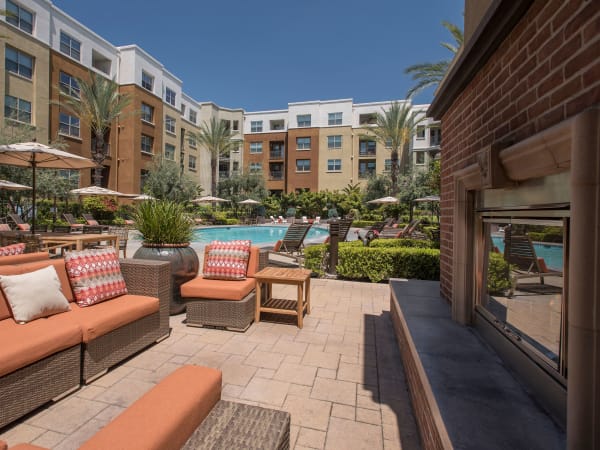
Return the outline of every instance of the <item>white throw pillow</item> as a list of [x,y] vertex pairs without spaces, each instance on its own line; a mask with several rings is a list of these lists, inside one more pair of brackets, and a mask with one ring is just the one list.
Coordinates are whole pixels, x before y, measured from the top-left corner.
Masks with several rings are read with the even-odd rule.
[[9,303],[12,311],[14,320],[20,323],[26,323],[35,319],[45,317],[70,310],[69,302],[63,294],[57,273],[53,265],[32,272],[16,275],[0,275],[0,284],[5,296]]

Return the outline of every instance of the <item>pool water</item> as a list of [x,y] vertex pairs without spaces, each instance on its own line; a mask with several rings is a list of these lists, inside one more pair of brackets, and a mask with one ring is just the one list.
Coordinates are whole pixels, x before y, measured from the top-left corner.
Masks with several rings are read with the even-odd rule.
[[[198,242],[207,244],[215,240],[222,240],[226,241],[235,240],[251,240],[253,245],[267,244],[276,242],[284,236],[287,229],[286,226],[222,226],[218,227],[213,227],[201,228],[194,231],[193,242]],[[306,237],[306,240],[325,238],[329,234],[327,229],[316,227],[311,227]]]
[[[543,244],[545,243],[534,242],[533,244],[537,258],[543,258],[548,268],[563,271],[563,245],[557,244]],[[492,236],[493,243],[499,250],[502,254],[504,251],[504,246],[503,237],[497,236]]]

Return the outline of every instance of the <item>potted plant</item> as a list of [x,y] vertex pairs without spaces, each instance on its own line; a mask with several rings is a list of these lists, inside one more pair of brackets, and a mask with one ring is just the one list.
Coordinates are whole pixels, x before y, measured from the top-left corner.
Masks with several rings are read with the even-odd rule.
[[183,205],[171,201],[161,200],[142,201],[133,213],[136,226],[143,238],[142,246],[136,252],[132,258],[145,259],[165,260],[171,263],[172,282],[173,294],[170,306],[170,314],[177,314],[185,311],[185,303],[181,300],[180,289],[181,284],[197,276],[199,265],[199,260],[196,251],[190,247],[190,242],[193,232],[194,222],[185,212]]

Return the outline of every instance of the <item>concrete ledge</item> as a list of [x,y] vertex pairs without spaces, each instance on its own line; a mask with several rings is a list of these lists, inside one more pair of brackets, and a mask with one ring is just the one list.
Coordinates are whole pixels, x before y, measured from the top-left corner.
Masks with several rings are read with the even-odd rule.
[[529,395],[494,352],[479,337],[472,328],[459,325],[451,319],[450,305],[439,296],[439,282],[392,279],[390,283],[391,297],[390,311],[404,365],[415,414],[424,449],[543,449],[561,449],[565,447],[565,435]]

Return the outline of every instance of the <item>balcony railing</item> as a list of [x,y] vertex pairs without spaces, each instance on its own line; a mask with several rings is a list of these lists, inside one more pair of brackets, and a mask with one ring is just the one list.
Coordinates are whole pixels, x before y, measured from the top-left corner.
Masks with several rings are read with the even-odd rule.
[[358,178],[361,179],[365,179],[375,175],[375,171],[374,170],[370,170],[368,171],[360,171],[358,175]]
[[284,159],[284,154],[283,150],[270,150],[269,156],[271,160],[272,159],[279,160]]
[[283,171],[273,171],[269,172],[269,179],[272,180],[283,180]]
[[366,148],[368,149],[359,149],[359,157],[374,156],[376,156],[376,149],[370,149]]
[[219,179],[228,179],[230,176],[229,172],[225,171],[220,171],[219,174]]

